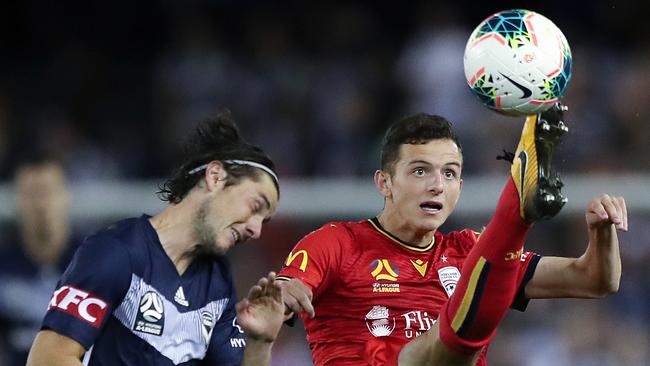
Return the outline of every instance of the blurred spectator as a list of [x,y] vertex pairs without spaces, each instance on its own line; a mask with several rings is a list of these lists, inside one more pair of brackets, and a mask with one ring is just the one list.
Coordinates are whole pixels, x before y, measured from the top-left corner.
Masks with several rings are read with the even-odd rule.
[[15,186],[17,210],[17,236],[3,245],[3,251],[0,255],[0,326],[0,346],[5,352],[5,360],[0,352],[0,364],[8,366],[25,365],[28,351],[39,328],[56,282],[65,268],[76,245],[71,237],[71,229],[68,215],[70,196],[62,167],[54,161],[40,159],[21,164],[15,175]]

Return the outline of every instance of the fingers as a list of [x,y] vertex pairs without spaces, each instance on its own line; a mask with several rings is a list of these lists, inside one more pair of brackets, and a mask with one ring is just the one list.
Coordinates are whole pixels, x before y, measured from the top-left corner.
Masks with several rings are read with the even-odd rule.
[[268,296],[279,302],[283,301],[282,300],[282,292],[275,280],[276,276],[275,272],[271,272],[265,277],[260,278],[257,284],[251,287],[247,297],[249,300],[253,300],[263,296]]
[[628,222],[626,205],[623,197],[619,196],[612,197],[604,193],[603,195],[593,200],[588,209],[588,213],[590,212],[597,216],[597,219],[593,220],[593,224],[613,224],[617,230],[627,231],[627,222]]
[[287,304],[290,309],[294,312],[301,312],[303,311],[307,313],[310,318],[314,318],[315,312],[312,304],[310,298],[302,294],[300,294],[293,298],[295,301],[291,303],[291,305]]
[[627,231],[628,229],[628,217],[625,199],[622,197],[620,196],[616,198],[618,198],[620,206],[621,206],[621,210],[623,218],[624,226],[624,231]]
[[286,313],[296,312],[294,313],[306,312],[311,319],[315,316],[315,312],[311,302],[312,296],[311,290],[298,279],[292,279],[288,281],[283,281],[282,285],[283,297],[284,302],[288,309],[287,309]]
[[624,198],[619,196],[615,197],[611,197],[605,193],[602,197],[603,205],[611,221],[615,226],[617,230],[627,231],[627,212],[625,204]]
[[615,202],[609,195],[605,194],[606,195],[601,196],[601,202],[606,212],[606,219],[608,216],[610,220],[616,225],[620,224],[621,221],[619,211]]
[[268,272],[267,279],[268,283],[264,289],[266,295],[272,298],[276,301],[282,302],[282,292],[281,288],[277,284],[276,279],[276,272]]
[[276,273],[270,272],[267,276],[260,279],[257,284],[250,289],[247,297],[250,302],[262,296],[267,296],[278,302],[283,302],[286,306],[285,314],[288,318],[293,313],[299,313],[305,311],[310,318],[315,317],[315,311],[311,301],[312,297],[311,290],[298,279],[293,279],[289,281],[276,281]]

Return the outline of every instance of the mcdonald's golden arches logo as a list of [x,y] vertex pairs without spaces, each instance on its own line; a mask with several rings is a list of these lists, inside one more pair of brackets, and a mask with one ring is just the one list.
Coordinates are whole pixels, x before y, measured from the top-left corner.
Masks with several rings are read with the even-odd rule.
[[303,249],[304,250],[300,250],[295,253],[292,252],[289,254],[285,263],[286,266],[290,266],[295,259],[299,256],[302,256],[299,268],[302,272],[305,272],[308,261],[308,256],[309,258],[307,251]]

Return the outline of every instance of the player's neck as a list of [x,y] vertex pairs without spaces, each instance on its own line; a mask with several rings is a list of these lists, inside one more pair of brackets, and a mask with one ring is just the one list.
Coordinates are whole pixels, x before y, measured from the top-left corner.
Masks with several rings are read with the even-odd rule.
[[162,247],[165,252],[176,268],[178,273],[182,275],[189,266],[194,258],[194,255],[188,255],[188,253],[192,253],[195,246],[191,219],[193,216],[187,202],[183,202],[169,206],[159,214],[149,219],[157,234]]
[[431,230],[419,229],[410,222],[397,214],[391,214],[385,211],[384,211],[378,216],[378,220],[383,229],[399,239],[407,243],[417,247],[425,247],[429,245],[435,233],[435,229]]

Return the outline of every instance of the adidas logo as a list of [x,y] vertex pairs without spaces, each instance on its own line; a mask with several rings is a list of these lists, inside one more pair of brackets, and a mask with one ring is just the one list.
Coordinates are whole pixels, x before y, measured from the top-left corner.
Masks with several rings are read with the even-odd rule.
[[189,306],[189,302],[186,300],[182,286],[179,286],[179,287],[176,292],[174,298],[175,301],[179,304],[186,307]]

